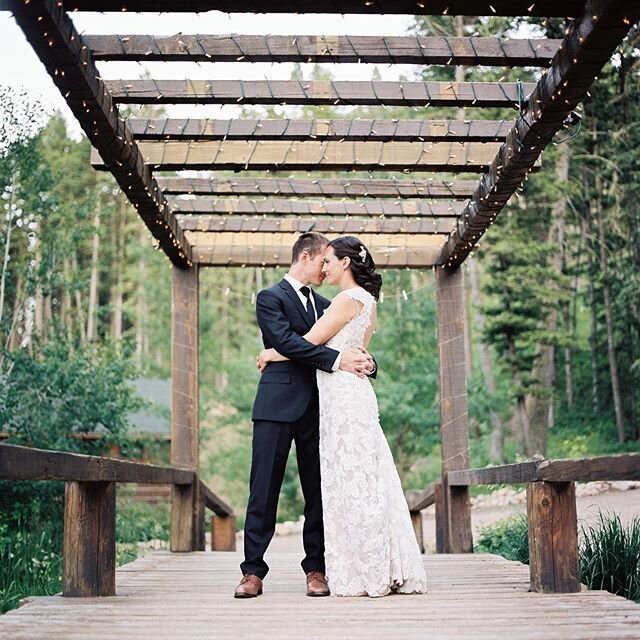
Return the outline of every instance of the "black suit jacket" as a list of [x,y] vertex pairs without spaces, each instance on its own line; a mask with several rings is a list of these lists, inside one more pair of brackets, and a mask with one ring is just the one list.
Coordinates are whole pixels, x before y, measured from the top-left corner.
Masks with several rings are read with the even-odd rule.
[[[252,419],[282,422],[294,422],[300,418],[317,392],[316,369],[330,372],[339,352],[323,345],[314,345],[302,337],[312,327],[298,294],[285,279],[277,284],[258,293],[256,303],[256,313],[265,348],[273,348],[291,360],[269,363],[261,375],[253,407]],[[318,317],[329,306],[330,301],[313,291]]]

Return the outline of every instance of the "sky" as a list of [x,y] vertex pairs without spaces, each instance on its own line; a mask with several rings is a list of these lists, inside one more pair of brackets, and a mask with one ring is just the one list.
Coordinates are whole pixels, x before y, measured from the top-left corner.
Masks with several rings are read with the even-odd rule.
[[[412,16],[319,15],[229,14],[213,11],[199,14],[74,13],[73,20],[79,33],[96,34],[106,33],[171,35],[176,33],[193,34],[228,34],[321,35],[399,35],[406,34],[413,20]],[[9,12],[0,11],[0,83],[24,87],[27,92],[55,110],[61,111],[67,121],[72,136],[78,138],[81,132],[60,94]],[[293,65],[285,63],[182,63],[178,62],[162,63],[111,62],[97,64],[103,78],[136,79],[149,70],[153,77],[167,79],[181,79],[189,77],[195,79],[289,79]],[[180,105],[169,105],[166,112],[172,117],[205,117],[224,118],[237,116],[238,107],[211,105],[204,106]],[[365,80],[371,77],[374,65],[343,64],[326,66],[337,79]],[[405,65],[383,66],[377,67],[384,80],[395,80],[401,75],[410,77],[415,67]],[[308,72],[311,65],[303,65],[303,73]]]

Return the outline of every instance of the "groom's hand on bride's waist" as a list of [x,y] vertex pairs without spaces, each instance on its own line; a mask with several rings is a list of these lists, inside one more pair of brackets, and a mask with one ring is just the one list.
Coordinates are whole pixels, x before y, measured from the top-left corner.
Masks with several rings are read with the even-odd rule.
[[369,353],[363,348],[358,348],[352,347],[341,352],[339,368],[340,370],[352,373],[361,377],[365,377],[371,375],[375,370],[375,364],[373,359]]

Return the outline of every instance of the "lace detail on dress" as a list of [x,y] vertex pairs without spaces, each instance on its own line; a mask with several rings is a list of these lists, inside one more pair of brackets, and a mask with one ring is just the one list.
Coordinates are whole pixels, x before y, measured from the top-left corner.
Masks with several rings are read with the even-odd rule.
[[[426,592],[426,576],[399,478],[386,440],[379,423],[377,400],[370,381],[342,371],[331,373],[317,371],[320,403],[320,453],[327,575],[332,594],[342,596],[382,596],[394,591],[406,593]],[[358,287],[340,293],[363,303],[363,307],[327,344],[333,348],[341,350],[351,346],[363,346],[364,336],[370,324],[375,301],[369,293]]]

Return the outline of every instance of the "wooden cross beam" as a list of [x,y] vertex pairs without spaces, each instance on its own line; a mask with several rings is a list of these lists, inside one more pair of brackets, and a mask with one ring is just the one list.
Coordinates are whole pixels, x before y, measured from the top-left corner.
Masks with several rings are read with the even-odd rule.
[[331,200],[321,201],[295,200],[272,198],[256,200],[252,199],[225,199],[204,196],[196,198],[169,198],[174,213],[207,214],[231,214],[261,216],[313,216],[400,217],[410,216],[415,217],[442,217],[457,218],[464,209],[464,204],[459,202],[433,204],[422,200],[412,200],[393,201],[383,200],[343,201]]
[[[371,234],[419,234],[436,235],[449,234],[455,222],[450,218],[412,219],[336,219],[317,218],[297,219],[279,219],[259,217],[230,217],[226,216],[208,217],[179,216],[178,220],[181,228],[185,231],[196,231],[214,233],[247,232],[300,234],[311,230],[325,234],[341,234],[360,235],[364,233]],[[295,238],[290,240],[292,246]]]
[[125,80],[106,80],[106,85],[116,102],[128,104],[256,104],[345,105],[436,106],[517,107],[520,102],[524,102],[534,87],[534,83],[490,82],[395,82],[374,80],[368,81],[265,80],[165,80],[159,79]]
[[189,118],[185,119],[129,119],[127,123],[137,140],[191,140],[195,141],[210,140],[293,140],[298,141],[311,140],[324,141],[328,140],[343,141],[417,141],[502,142],[513,125],[513,120],[441,120],[437,121],[421,120],[349,120],[331,119],[327,120],[291,119],[239,119],[223,120]]
[[[466,0],[430,0],[426,2],[411,0],[378,0],[374,2],[358,0],[307,0],[302,4],[297,0],[210,0],[102,0],[99,5],[100,11],[159,12],[183,12],[196,13],[216,10],[229,13],[329,13],[434,15],[509,16],[572,17],[580,14],[584,3],[579,0],[536,0],[477,0],[473,2]],[[96,11],[96,4],[91,0],[65,0],[65,8],[69,11]]]
[[599,72],[613,54],[632,26],[640,17],[640,4],[635,0],[592,0],[585,5],[585,13],[574,21],[548,72],[541,79],[523,111],[485,176],[481,181],[471,201],[461,216],[460,223],[451,235],[443,251],[442,263],[454,268],[463,261],[513,194],[556,132],[561,129],[566,118],[582,99]]
[[166,201],[142,158],[139,148],[125,122],[120,118],[109,93],[100,77],[90,53],[60,2],[49,0],[26,2],[22,0],[7,0],[5,7],[10,9],[32,47],[41,60],[89,139],[109,165],[116,180],[162,248],[176,266],[185,267],[190,265],[190,249],[171,215]]
[[85,35],[84,39],[96,60],[127,61],[259,62],[342,63],[380,63],[389,64],[454,65],[532,66],[547,67],[562,40],[546,39],[519,39],[488,37],[407,36],[291,35],[208,35],[204,34],[163,36],[126,34],[122,35]]
[[[484,172],[495,156],[499,148],[499,143],[451,143],[361,142],[344,143],[336,142],[296,142],[276,141],[247,143],[238,141],[189,143],[171,141],[138,143],[146,163],[159,170],[308,170],[328,171],[341,170],[409,171]],[[97,168],[110,169],[94,152],[91,163]]]
[[456,181],[432,180],[360,179],[362,178],[340,179],[252,178],[178,178],[158,177],[156,181],[165,194],[214,195],[270,195],[304,197],[321,196],[327,198],[361,198],[365,197],[398,198],[422,198],[456,200],[470,198],[478,185],[476,180],[462,180]]
[[[221,233],[184,231],[194,248],[193,258],[200,266],[230,266],[283,267],[290,264],[292,243],[295,237],[290,233]],[[367,246],[379,268],[426,268],[439,264],[439,256],[446,236],[441,235],[358,234],[358,238]],[[339,234],[327,233],[329,238]]]

